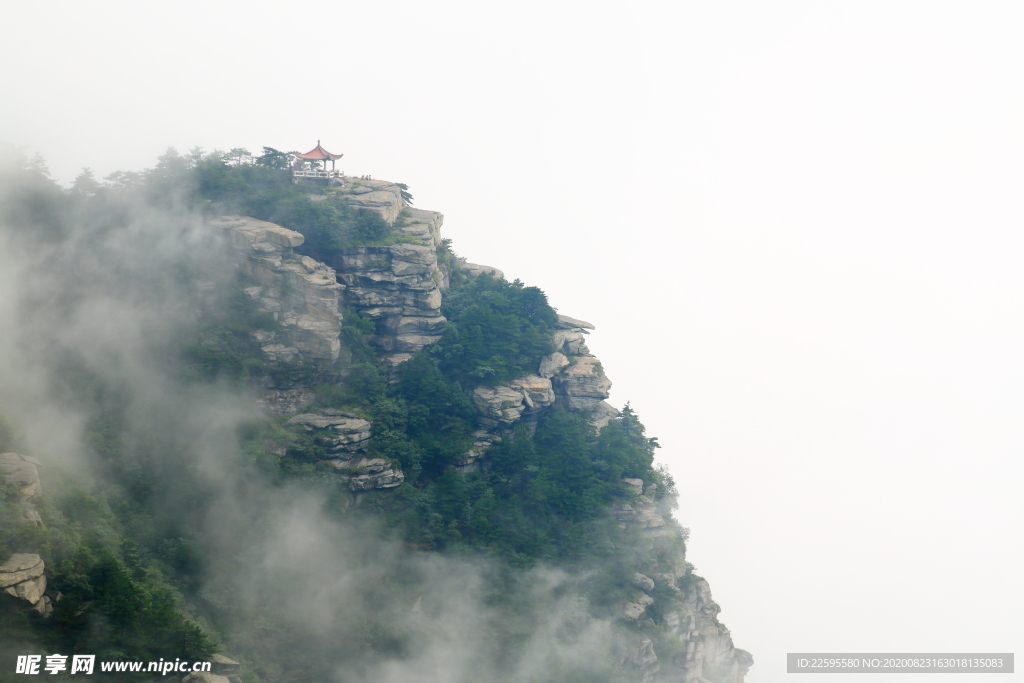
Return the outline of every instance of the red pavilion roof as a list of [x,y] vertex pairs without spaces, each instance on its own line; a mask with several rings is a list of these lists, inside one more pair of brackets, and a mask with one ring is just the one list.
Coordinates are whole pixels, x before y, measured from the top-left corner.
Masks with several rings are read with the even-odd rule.
[[342,158],[343,154],[332,154],[323,148],[318,142],[317,146],[308,152],[303,154],[296,154],[297,157],[310,160],[337,160]]

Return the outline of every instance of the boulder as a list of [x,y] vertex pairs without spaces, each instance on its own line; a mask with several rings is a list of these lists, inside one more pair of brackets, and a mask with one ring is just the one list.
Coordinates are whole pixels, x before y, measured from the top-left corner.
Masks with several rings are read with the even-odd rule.
[[273,224],[267,224],[263,240],[282,247],[288,248],[292,248],[300,246],[304,243],[304,237],[301,233]]
[[35,579],[43,575],[45,568],[43,560],[38,554],[20,553],[14,553],[0,567],[0,588],[7,588],[23,582]]
[[582,409],[595,410],[600,402],[608,398],[612,383],[604,374],[598,359],[592,356],[580,356],[576,363],[563,368],[561,372],[553,378],[556,392],[571,399],[576,398],[588,400],[574,402],[570,400],[568,405],[576,409]]
[[541,359],[539,367],[538,375],[545,378],[551,378],[565,367],[570,364],[568,358],[562,353],[557,351]]
[[489,274],[495,279],[500,279],[504,278],[504,272],[494,267],[478,264],[464,262],[459,264],[459,268],[469,276],[475,278],[483,274]]
[[571,355],[584,355],[589,354],[589,350],[585,343],[585,338],[583,330],[556,330],[551,337],[552,343],[556,350]]
[[508,384],[509,388],[521,392],[526,406],[532,409],[546,407],[554,403],[555,396],[550,379],[534,375],[529,375],[512,380]]
[[647,607],[655,601],[652,597],[641,591],[638,597],[635,598],[633,602],[627,602],[622,605],[623,616],[629,620],[635,620],[646,611]]
[[39,603],[42,598],[47,586],[47,582],[45,574],[7,587],[2,590],[12,596],[25,600],[34,606]]
[[611,405],[605,401],[600,401],[593,409],[591,424],[599,429],[603,428],[613,419],[619,416],[619,411]]
[[382,458],[367,458],[363,457],[342,461],[332,461],[332,465],[344,476],[348,476],[348,486],[351,491],[356,492],[378,489],[384,489],[398,487],[404,480],[404,474],[398,466]]
[[17,553],[10,556],[0,567],[0,588],[4,593],[27,602],[42,615],[47,616],[52,610],[49,599],[44,594],[47,587],[47,579],[44,573],[45,569],[44,562],[38,554],[22,553]]
[[223,216],[213,221],[214,225],[227,230],[232,245],[239,249],[252,249],[254,245],[270,245],[272,251],[276,252],[300,246],[304,242],[304,238],[302,234],[265,221],[261,221],[250,217],[238,216]]
[[525,408],[523,392],[506,386],[499,386],[495,387],[479,387],[474,390],[472,398],[475,405],[485,419],[504,424],[509,425],[517,421]]
[[3,477],[4,483],[16,485],[21,497],[21,501],[31,500],[39,496],[41,492],[41,488],[37,466],[40,462],[32,457],[11,452],[0,454],[0,473]]
[[563,329],[588,329],[592,330],[596,329],[594,325],[588,322],[560,314],[558,314],[557,317],[556,328]]
[[341,410],[323,409],[320,414],[308,413],[297,415],[288,420],[287,425],[302,425],[307,431],[322,430],[327,433],[316,434],[315,441],[325,449],[331,456],[348,457],[353,453],[366,450],[369,445],[371,437],[371,422]]
[[221,654],[213,654],[203,660],[211,663],[211,669],[210,673],[220,676],[228,677],[241,675],[241,665],[236,661]]
[[645,591],[650,591],[654,589],[655,583],[651,578],[638,572],[633,575],[631,582],[638,588]]

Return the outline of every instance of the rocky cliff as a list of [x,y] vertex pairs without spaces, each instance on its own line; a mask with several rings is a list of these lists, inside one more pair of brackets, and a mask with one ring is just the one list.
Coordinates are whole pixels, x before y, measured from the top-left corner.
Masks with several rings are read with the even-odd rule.
[[[14,553],[0,564],[0,590],[26,604],[43,616],[49,616],[52,611],[52,598],[47,593],[47,579],[45,571],[45,564],[40,555],[33,553]],[[38,471],[39,461],[33,457],[11,452],[0,454],[0,479],[15,495],[14,503],[19,514],[16,523],[22,526],[42,526],[42,521],[35,505],[43,492]]]
[[[214,222],[228,233],[246,281],[245,294],[276,321],[272,328],[253,331],[268,369],[264,404],[274,412],[292,415],[287,424],[304,429],[325,452],[328,463],[353,493],[397,487],[406,477],[397,463],[366,456],[375,428],[363,415],[329,409],[301,412],[314,398],[308,387],[333,369],[342,346],[343,308],[373,323],[371,341],[383,365],[393,371],[416,352],[439,341],[446,324],[440,305],[455,269],[468,278],[504,276],[497,268],[465,262],[443,263],[438,258],[443,217],[438,213],[405,207],[399,186],[383,181],[349,182],[342,191],[351,205],[373,210],[395,225],[396,243],[343,249],[322,262],[294,253],[304,240],[299,233],[247,217],[226,216]],[[749,654],[734,647],[728,630],[718,620],[719,607],[712,599],[707,581],[693,575],[681,545],[673,542],[684,534],[664,502],[657,502],[653,485],[629,478],[624,482],[635,489],[635,500],[615,505],[613,514],[644,551],[635,569],[633,598],[618,606],[618,618],[643,633],[659,633],[659,639],[641,635],[620,655],[620,665],[644,683],[740,683],[753,661]],[[592,425],[601,428],[620,413],[607,402],[612,385],[600,361],[587,349],[586,338],[596,328],[588,322],[560,314],[550,339],[552,349],[530,373],[502,383],[477,387],[470,398],[478,413],[473,445],[456,464],[457,471],[470,472],[487,467],[488,451],[521,423],[529,427],[555,404],[586,414]],[[312,373],[272,372],[304,363],[318,369]]]

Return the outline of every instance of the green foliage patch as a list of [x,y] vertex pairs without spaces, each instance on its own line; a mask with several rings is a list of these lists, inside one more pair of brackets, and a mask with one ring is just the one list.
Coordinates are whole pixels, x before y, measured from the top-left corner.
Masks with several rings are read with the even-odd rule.
[[439,366],[446,375],[468,389],[483,384],[497,384],[535,371],[541,357],[553,351],[550,339],[557,315],[540,288],[526,286],[518,280],[511,282],[485,275],[455,283],[445,297],[441,311],[449,320],[441,339],[429,351],[438,358]]

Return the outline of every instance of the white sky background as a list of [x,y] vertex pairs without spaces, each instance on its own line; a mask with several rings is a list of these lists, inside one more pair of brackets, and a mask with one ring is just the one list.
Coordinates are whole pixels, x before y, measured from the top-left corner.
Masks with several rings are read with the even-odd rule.
[[419,207],[442,211],[457,252],[543,288],[559,311],[596,323],[591,345],[614,381],[613,404],[630,400],[662,447],[682,491],[679,519],[693,530],[689,558],[708,579],[737,645],[754,653],[753,683],[784,680],[786,651],[986,652],[1022,650],[1020,459],[1023,451],[1024,284],[1021,189],[1024,172],[1024,6],[1013,2],[642,2],[636,3],[302,2],[21,2],[6,2],[0,27],[0,139],[40,152],[63,183],[90,165],[98,175],[150,166],[167,147],[308,149],[317,142],[345,155],[341,169],[409,184]]

